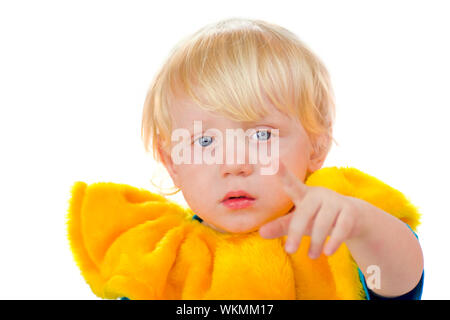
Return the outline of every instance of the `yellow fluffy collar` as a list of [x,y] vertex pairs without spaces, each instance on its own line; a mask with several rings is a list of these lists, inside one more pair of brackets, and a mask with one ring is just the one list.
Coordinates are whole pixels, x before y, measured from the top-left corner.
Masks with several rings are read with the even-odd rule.
[[[192,219],[194,212],[155,193],[124,184],[98,182],[89,185],[78,180],[72,186],[68,212],[68,237],[75,260],[84,278],[98,297],[110,299],[125,297],[132,299],[365,299],[365,295],[357,270],[357,266],[344,243],[330,258],[322,254],[318,259],[313,260],[308,257],[309,237],[304,237],[297,252],[289,255],[283,250],[286,236],[276,239],[262,239],[257,232],[245,234],[222,234]],[[327,167],[312,173],[306,181],[306,185],[326,187],[342,194],[365,200],[400,219],[416,231],[420,216],[417,210],[403,194],[377,179],[354,168]]]

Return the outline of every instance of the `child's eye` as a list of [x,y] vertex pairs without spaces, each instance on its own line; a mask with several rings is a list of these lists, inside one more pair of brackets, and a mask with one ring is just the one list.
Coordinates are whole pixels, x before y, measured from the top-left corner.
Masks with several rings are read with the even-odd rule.
[[271,131],[267,130],[268,129],[264,129],[262,130],[258,130],[254,133],[257,135],[258,139],[258,140],[265,141],[269,140],[269,139],[271,136]]
[[199,141],[199,142],[202,147],[206,147],[210,145],[212,143],[213,139],[211,136],[201,136],[201,137],[195,140],[194,142],[195,144],[195,141]]

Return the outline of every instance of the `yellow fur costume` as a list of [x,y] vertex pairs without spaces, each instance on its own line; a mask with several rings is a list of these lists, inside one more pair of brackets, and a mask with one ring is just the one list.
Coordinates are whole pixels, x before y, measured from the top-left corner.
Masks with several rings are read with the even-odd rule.
[[[309,236],[304,237],[297,252],[288,255],[283,248],[287,236],[275,239],[264,239],[256,232],[245,234],[226,234],[218,232],[192,219],[194,212],[158,194],[124,184],[98,182],[90,185],[77,180],[72,187],[68,213],[68,235],[73,254],[84,278],[98,297],[110,299],[125,297],[132,299],[335,299],[366,299],[358,274],[357,266],[344,243],[330,258],[323,254],[316,260],[308,258]],[[400,219],[416,231],[420,216],[417,210],[403,194],[377,179],[354,168],[325,167],[307,177],[306,185],[326,187],[344,195],[362,199]]]

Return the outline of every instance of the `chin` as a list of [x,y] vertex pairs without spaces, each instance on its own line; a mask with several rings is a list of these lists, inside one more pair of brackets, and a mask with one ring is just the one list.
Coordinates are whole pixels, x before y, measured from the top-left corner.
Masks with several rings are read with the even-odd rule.
[[260,225],[256,225],[252,224],[251,225],[239,226],[225,227],[227,226],[221,227],[221,229],[226,231],[227,232],[235,234],[242,234],[254,232],[260,229]]

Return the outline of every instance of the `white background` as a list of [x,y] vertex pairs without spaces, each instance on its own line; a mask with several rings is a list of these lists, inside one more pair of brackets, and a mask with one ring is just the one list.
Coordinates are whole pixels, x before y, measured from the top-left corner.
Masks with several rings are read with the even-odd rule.
[[76,179],[87,182],[108,181],[128,184],[154,190],[149,181],[156,167],[144,150],[140,137],[142,107],[150,81],[174,45],[181,39],[208,23],[231,17],[255,18],[278,24],[297,34],[324,62],[331,74],[337,101],[335,137],[339,144],[334,146],[324,166],[352,166],[375,176],[401,191],[419,207],[423,216],[418,232],[425,258],[425,280],[423,299],[448,299],[449,242],[448,237],[450,219],[448,203],[449,159],[448,146],[450,50],[449,40],[450,8],[446,1],[190,1],[0,1],[0,128],[1,149],[0,254],[0,299],[96,299],[83,279],[72,258],[66,235],[66,216],[70,187]]

